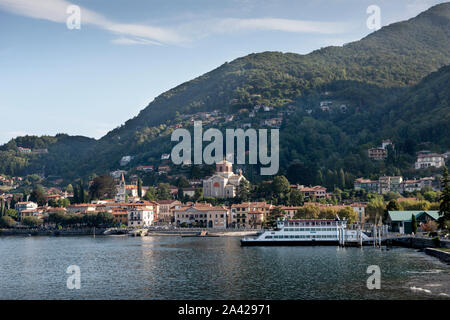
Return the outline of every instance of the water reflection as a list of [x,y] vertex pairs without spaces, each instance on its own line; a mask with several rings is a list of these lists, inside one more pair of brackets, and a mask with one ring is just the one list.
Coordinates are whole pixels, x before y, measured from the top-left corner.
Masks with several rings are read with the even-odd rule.
[[[450,294],[450,268],[434,259],[409,249],[398,248],[388,251],[384,251],[370,247],[361,248],[318,247],[240,247],[239,239],[231,237],[214,238],[146,237],[98,237],[0,237],[0,299],[388,299],[405,299],[450,298],[444,294]],[[379,265],[382,271],[382,290],[370,290],[366,289],[367,267],[372,264]],[[66,270],[69,265],[80,265],[82,278],[80,290],[67,290],[66,285],[67,276]]]

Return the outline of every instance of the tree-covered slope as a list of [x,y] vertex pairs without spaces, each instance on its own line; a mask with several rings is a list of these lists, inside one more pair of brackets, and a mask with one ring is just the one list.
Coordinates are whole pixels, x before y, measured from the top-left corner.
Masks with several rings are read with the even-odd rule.
[[[424,149],[442,153],[450,149],[450,70],[450,66],[445,66],[426,77],[414,86],[399,91],[361,83],[340,81],[326,86],[329,91],[328,99],[336,101],[345,101],[349,107],[346,112],[335,111],[325,112],[318,110],[309,114],[303,111],[294,114],[282,127],[280,141],[281,146],[280,161],[283,170],[289,177],[291,182],[299,182],[322,183],[330,187],[338,185],[337,176],[342,169],[346,175],[348,185],[354,178],[363,176],[368,177],[383,174],[401,174],[411,177],[422,174],[412,169],[418,151]],[[368,148],[380,145],[383,139],[391,139],[395,147],[390,151],[386,161],[375,161],[368,158],[367,152]],[[316,98],[315,104],[321,97],[313,97],[297,100],[298,106],[308,106]]]
[[[183,113],[193,113],[197,111],[218,109],[226,111],[239,107],[260,103],[278,106],[297,98],[326,83],[338,80],[356,80],[384,87],[406,86],[414,84],[429,73],[450,62],[450,3],[444,3],[433,7],[412,19],[387,26],[361,40],[339,47],[327,47],[305,55],[291,53],[269,52],[253,54],[237,59],[199,77],[176,87],[160,95],[134,118],[126,122],[124,126],[110,132],[104,139],[112,138],[119,135],[123,138],[132,137],[137,129],[157,125],[175,116],[176,112]],[[236,103],[230,104],[231,99],[237,99]],[[261,95],[254,99],[251,95]]]
[[[327,47],[305,55],[291,53],[269,52],[258,53],[239,58],[188,82],[182,84],[160,95],[135,117],[99,140],[61,135],[54,137],[19,137],[0,148],[0,172],[13,175],[38,172],[63,176],[69,179],[95,172],[100,173],[117,168],[120,158],[125,155],[135,155],[132,165],[151,164],[163,153],[170,151],[170,127],[179,116],[207,110],[218,110],[226,114],[236,113],[239,109],[252,107],[258,104],[283,108],[288,104],[297,105],[297,111],[284,122],[281,131],[281,170],[293,176],[292,182],[317,183],[334,180],[328,177],[343,169],[349,182],[356,175],[368,176],[379,172],[398,173],[400,169],[412,165],[415,150],[424,142],[433,150],[450,148],[448,138],[448,66],[422,79],[427,75],[450,63],[450,2],[433,7],[412,19],[387,26],[358,41],[339,47]],[[399,156],[389,158],[385,163],[367,160],[367,148],[377,145],[384,138],[393,139]],[[316,109],[322,98],[348,104],[348,112],[322,112]],[[18,152],[17,146],[33,148],[49,148],[49,154],[37,155],[23,155]],[[307,170],[299,170],[291,167],[293,162],[302,163]],[[306,180],[299,172],[313,173]],[[230,128],[241,124],[228,122]],[[306,111],[314,108],[312,114]],[[329,90],[330,96],[324,96]]]

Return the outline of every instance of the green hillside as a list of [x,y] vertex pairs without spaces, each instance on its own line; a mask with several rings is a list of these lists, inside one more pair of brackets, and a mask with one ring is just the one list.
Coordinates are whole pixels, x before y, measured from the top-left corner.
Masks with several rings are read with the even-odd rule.
[[[292,105],[296,107],[295,113],[286,117],[281,128],[281,172],[287,174],[292,182],[313,183],[325,183],[329,186],[348,184],[357,176],[407,172],[414,159],[414,152],[423,147],[437,151],[443,151],[450,147],[448,129],[449,125],[448,90],[449,67],[444,67],[435,73],[431,73],[450,63],[450,2],[433,7],[412,19],[387,26],[358,41],[339,47],[327,47],[305,55],[291,53],[267,52],[252,54],[224,64],[218,68],[161,94],[135,117],[99,140],[61,135],[54,137],[19,137],[0,147],[0,173],[19,175],[42,172],[46,175],[60,175],[68,180],[87,175],[117,169],[120,158],[125,155],[134,155],[129,167],[144,164],[158,164],[161,153],[171,152],[170,134],[175,123],[190,124],[182,115],[215,110],[227,115],[236,114],[235,120],[225,124],[231,128],[239,126],[244,122],[252,122],[258,128],[261,118],[250,119],[244,109],[250,110],[256,105],[275,106],[272,116]],[[375,162],[367,159],[367,148],[378,145],[385,138],[392,138],[396,147],[386,162]],[[335,107],[345,103],[347,108],[344,113],[335,108],[328,112],[321,111],[318,106],[321,100],[332,100]],[[25,155],[18,151],[18,146],[30,148],[48,148],[49,154]]]

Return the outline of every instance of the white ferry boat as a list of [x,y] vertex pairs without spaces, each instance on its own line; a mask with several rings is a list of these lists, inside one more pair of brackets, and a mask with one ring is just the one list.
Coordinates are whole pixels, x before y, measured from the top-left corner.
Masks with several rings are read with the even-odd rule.
[[283,245],[345,245],[358,244],[370,238],[359,230],[351,230],[347,229],[347,220],[334,219],[301,219],[279,220],[277,223],[277,228],[273,230],[269,230],[264,232],[255,238],[245,238],[241,240],[241,246],[267,246],[272,245],[276,246]]

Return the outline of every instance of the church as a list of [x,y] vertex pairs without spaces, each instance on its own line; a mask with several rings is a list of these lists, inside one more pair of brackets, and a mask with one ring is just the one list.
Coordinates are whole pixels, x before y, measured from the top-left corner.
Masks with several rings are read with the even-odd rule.
[[242,179],[245,179],[241,172],[238,174],[233,173],[232,167],[232,163],[228,161],[224,160],[216,163],[216,173],[212,176],[204,180],[203,181],[203,185],[204,197],[227,198],[234,198],[236,195],[237,189]]
[[126,186],[124,176],[122,172],[121,179],[120,184],[119,184],[116,196],[115,197],[115,202],[122,203],[124,203],[126,200]]

